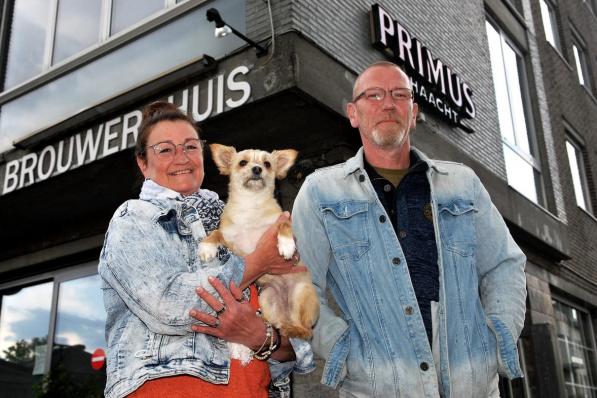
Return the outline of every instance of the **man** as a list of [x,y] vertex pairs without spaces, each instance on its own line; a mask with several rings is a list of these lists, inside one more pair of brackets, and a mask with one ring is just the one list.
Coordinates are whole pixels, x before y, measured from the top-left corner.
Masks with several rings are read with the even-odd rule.
[[[410,132],[415,126],[418,107],[413,101],[410,80],[402,70],[392,63],[380,62],[368,67],[356,80],[353,91],[353,101],[347,105],[347,113],[352,126],[359,129],[363,147],[345,163],[319,170],[308,177],[297,196],[293,211],[293,226],[302,258],[309,266],[322,306],[312,343],[315,352],[326,360],[321,383],[340,389],[340,397],[442,397],[465,398],[498,397],[498,371],[510,378],[521,377],[516,343],[524,322],[526,291],[524,269],[525,257],[511,237],[503,220],[475,173],[463,164],[431,160],[410,145]],[[326,287],[330,290],[341,312],[337,315],[327,306]]]

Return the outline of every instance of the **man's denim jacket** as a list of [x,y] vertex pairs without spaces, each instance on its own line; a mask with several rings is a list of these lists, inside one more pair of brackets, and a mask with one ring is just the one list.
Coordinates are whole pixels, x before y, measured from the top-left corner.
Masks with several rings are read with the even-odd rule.
[[[207,276],[218,277],[227,286],[231,280],[238,286],[241,282],[245,267],[242,259],[233,255],[226,256],[227,262],[221,263],[217,258],[206,264],[196,257],[198,241],[205,236],[205,229],[201,220],[202,207],[217,206],[217,194],[206,190],[200,190],[191,206],[180,194],[146,180],[141,193],[141,200],[129,200],[119,207],[110,222],[100,260],[99,269],[107,314],[106,330],[107,348],[107,382],[104,395],[109,398],[123,397],[135,390],[145,381],[161,377],[185,374],[195,376],[215,384],[226,384],[229,377],[229,354],[226,342],[210,336],[193,332],[190,327],[196,321],[188,315],[192,308],[208,312],[212,309],[196,296],[195,290],[199,285],[214,293]],[[272,378],[270,396],[289,396],[289,375],[292,370],[303,373],[314,368],[312,352],[307,342],[291,339],[297,357],[297,361],[282,363],[269,359]]]
[[[445,397],[459,398],[488,397],[498,371],[511,378],[522,377],[516,343],[524,323],[526,290],[524,269],[525,257],[510,235],[504,222],[478,178],[470,168],[456,163],[430,160],[415,149],[417,155],[429,165],[427,175],[431,190],[432,213],[438,251],[440,286],[435,324],[438,344],[435,361],[425,330],[400,244],[391,223],[379,221],[388,217],[363,167],[363,148],[355,156],[342,164],[316,171],[307,178],[295,201],[293,212],[293,228],[302,258],[309,267],[322,304],[320,317],[316,325],[312,345],[314,352],[326,360],[321,383],[361,397],[439,397],[440,384]],[[327,304],[326,288],[330,290],[341,311],[338,316]]]

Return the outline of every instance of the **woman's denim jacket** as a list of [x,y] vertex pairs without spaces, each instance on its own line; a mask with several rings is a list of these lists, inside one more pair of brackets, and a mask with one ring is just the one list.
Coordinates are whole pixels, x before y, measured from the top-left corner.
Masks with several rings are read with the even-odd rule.
[[[244,272],[244,260],[233,255],[226,255],[224,264],[217,258],[205,265],[197,256],[197,243],[205,234],[205,217],[218,220],[222,205],[214,192],[201,189],[192,202],[173,191],[162,187],[150,181],[146,181],[141,192],[141,200],[129,200],[119,207],[110,222],[99,264],[99,273],[103,280],[104,301],[107,314],[106,332],[107,346],[107,380],[105,395],[109,398],[123,397],[135,390],[145,381],[161,377],[185,374],[195,376],[215,384],[226,384],[229,377],[229,353],[225,342],[211,336],[193,332],[191,326],[195,320],[188,315],[191,307],[203,311],[212,310],[196,296],[195,289],[200,286],[214,292],[207,280],[208,276],[216,276],[227,285],[232,281],[239,286]],[[297,358],[296,362],[281,363],[270,359],[272,378],[269,396],[289,396],[289,375],[292,370],[302,373],[310,371],[314,367],[311,349],[307,342],[291,339]]]
[[[526,290],[524,269],[525,257],[510,235],[504,222],[478,178],[470,168],[456,163],[430,160],[417,150],[415,154],[428,164],[427,176],[431,189],[432,213],[437,245],[440,279],[439,304],[435,306],[433,351],[430,346],[398,238],[391,224],[381,220],[389,219],[363,167],[363,148],[354,157],[342,164],[316,171],[307,178],[295,201],[293,212],[293,227],[302,258],[309,267],[322,304],[320,317],[315,329],[312,345],[314,352],[326,360],[321,382],[359,397],[438,397],[443,389],[442,397],[477,398],[492,396],[497,385],[497,371],[511,378],[522,377],[516,343],[524,323]],[[325,291],[330,290],[341,311],[337,316],[328,305]]]

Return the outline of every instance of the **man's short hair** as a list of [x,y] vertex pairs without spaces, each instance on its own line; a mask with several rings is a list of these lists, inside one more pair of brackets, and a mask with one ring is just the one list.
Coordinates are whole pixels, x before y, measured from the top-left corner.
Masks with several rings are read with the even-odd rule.
[[404,69],[400,66],[395,63],[388,61],[384,60],[380,60],[373,63],[367,66],[357,77],[354,83],[353,88],[353,97],[359,94],[356,91],[357,84],[362,75],[367,71],[372,68],[377,67],[392,67],[396,68],[405,73]]

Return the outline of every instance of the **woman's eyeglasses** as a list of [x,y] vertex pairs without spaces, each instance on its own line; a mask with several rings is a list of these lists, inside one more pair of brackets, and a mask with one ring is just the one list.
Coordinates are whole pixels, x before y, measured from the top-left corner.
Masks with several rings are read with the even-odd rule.
[[192,156],[201,153],[204,146],[206,142],[204,140],[194,139],[190,139],[181,144],[175,144],[171,141],[165,141],[150,145],[145,146],[148,148],[152,148],[156,156],[162,159],[170,159],[175,156],[177,151],[177,147],[181,147],[183,152],[188,156]]

